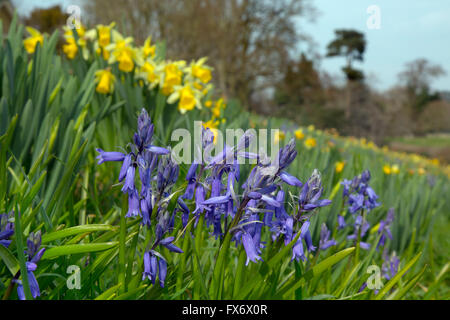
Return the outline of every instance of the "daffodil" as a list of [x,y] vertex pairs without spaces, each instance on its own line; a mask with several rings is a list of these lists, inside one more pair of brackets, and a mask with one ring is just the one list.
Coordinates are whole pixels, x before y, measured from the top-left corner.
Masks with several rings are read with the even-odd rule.
[[201,91],[203,88],[202,84],[198,82],[194,82],[193,85],[197,90]]
[[104,48],[112,53],[110,57],[108,62],[111,64],[119,61],[119,70],[126,72],[131,72],[135,66],[135,62],[140,65],[144,64],[141,58],[137,55],[136,50],[132,45],[133,39],[134,38],[130,37],[124,38],[120,33],[113,29],[111,32],[113,40],[113,42]]
[[207,59],[208,58],[204,57],[195,62],[190,63],[190,68],[187,69],[186,72],[191,75],[195,78],[198,79],[205,84],[211,81],[212,77],[211,70],[211,68],[205,65],[205,63]]
[[383,171],[386,175],[390,175],[392,172],[392,170],[390,166],[386,164],[386,165],[383,166]]
[[110,52],[105,48],[107,47],[100,47],[98,46],[96,50],[96,52],[99,56],[101,54],[104,60],[109,60],[110,56]]
[[211,110],[213,115],[213,117],[219,118],[221,114],[221,110],[226,108],[226,105],[224,101],[224,98],[220,98],[215,102],[214,106]]
[[26,29],[30,35],[30,37],[26,38],[23,42],[24,46],[26,50],[29,54],[33,54],[35,52],[36,46],[39,42],[41,46],[43,45],[43,41],[44,39],[42,34],[37,30],[31,27],[26,27]]
[[318,144],[317,143],[316,139],[311,137],[311,138],[306,139],[304,143],[307,148],[309,149],[314,147]]
[[155,45],[151,45],[151,36],[145,40],[144,45],[142,49],[144,57],[145,58],[149,57],[154,58],[156,51],[156,47]]
[[294,133],[296,138],[300,140],[304,138],[305,135],[304,134],[302,129],[300,128],[298,128]]
[[147,77],[147,81],[150,83],[152,83],[158,80],[159,78],[159,77],[156,72],[156,67],[152,64],[148,62],[145,62],[144,66],[142,67],[142,71],[146,73]]
[[79,28],[74,28],[66,26],[63,26],[64,32],[64,36],[66,39],[72,37],[74,37],[74,32],[76,32],[79,38],[80,38],[84,37],[86,30],[84,26],[80,24],[78,27]]
[[165,77],[164,82],[166,85],[171,87],[176,86],[181,84],[182,78],[182,73],[181,71],[175,63],[170,63],[172,64],[168,64],[165,68]]
[[399,166],[397,164],[393,164],[395,165],[392,165],[391,170],[393,174],[398,174],[400,170],[399,171]]
[[431,161],[432,164],[436,166],[439,166],[440,164],[440,163],[439,159],[435,158],[434,157]]
[[174,92],[174,88],[173,87],[166,84],[164,84],[161,89],[161,91],[165,96],[169,96],[170,95]]
[[81,48],[81,52],[84,59],[87,60],[89,57],[90,52],[87,46],[87,42],[96,39],[96,33],[94,29],[87,31],[84,26],[80,24],[77,28],[72,28],[65,26],[62,28],[65,30],[64,34],[65,40],[66,38],[67,43],[63,49],[69,59],[73,59],[76,55],[78,53],[78,49]]
[[196,100],[194,95],[192,91],[189,87],[184,87],[181,91],[180,95],[180,99],[178,107],[179,111],[183,114],[188,111],[193,110],[196,104]]
[[78,51],[78,47],[76,43],[74,38],[73,37],[67,39],[67,43],[63,45],[63,51],[69,59],[74,59]]
[[335,168],[336,173],[341,173],[343,171],[345,164],[345,162],[343,161],[338,161],[337,163],[336,161]]
[[115,77],[111,72],[109,68],[108,69],[100,70],[96,71],[95,75],[97,84],[96,91],[103,94],[107,94],[112,92],[114,88]]
[[134,63],[133,58],[134,54],[133,49],[129,47],[124,47],[117,56],[116,58],[119,63],[119,70],[126,72],[131,72],[134,68]]
[[203,83],[207,83],[211,80],[212,76],[211,74],[211,70],[208,69],[203,67],[195,66],[194,64],[193,68],[192,73],[196,78],[200,79]]
[[212,105],[212,101],[211,100],[207,100],[205,103],[205,107],[210,108]]
[[98,38],[98,42],[100,47],[104,48],[110,44],[111,40],[111,29],[115,26],[115,22],[113,22],[109,25],[101,25],[103,24],[97,25]]

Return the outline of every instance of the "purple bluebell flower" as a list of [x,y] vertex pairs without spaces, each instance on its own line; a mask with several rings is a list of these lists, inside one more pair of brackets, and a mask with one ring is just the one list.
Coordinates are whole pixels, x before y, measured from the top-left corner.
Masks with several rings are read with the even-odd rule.
[[365,169],[360,175],[356,176],[351,180],[345,180],[341,183],[344,187],[343,193],[344,199],[347,199],[347,203],[349,206],[349,212],[353,214],[360,211],[365,210],[368,212],[372,210],[380,205],[377,201],[378,197],[372,188],[368,184],[370,180],[371,176],[369,171]]
[[[34,299],[40,295],[40,289],[34,273],[37,268],[37,264],[40,260],[45,251],[45,248],[40,248],[41,244],[41,232],[39,231],[35,233],[31,232],[27,240],[27,251],[26,249],[27,259],[26,265],[27,269],[27,273],[31,294]],[[17,292],[20,300],[25,300],[24,288],[20,280],[15,280],[16,283],[18,283]]]
[[383,252],[383,259],[384,261],[382,265],[382,271],[383,277],[387,280],[389,280],[397,274],[399,267],[400,261],[398,257],[394,251],[389,257],[387,249],[386,251],[385,249]]
[[12,217],[12,212],[8,214],[0,214],[0,245],[2,245],[5,247],[9,247],[11,240],[8,239],[14,234],[14,224],[15,223],[7,221]]
[[338,229],[342,229],[345,228],[346,224],[345,221],[345,217],[339,214],[338,217]]
[[139,216],[141,215],[140,208],[141,206],[138,193],[137,190],[133,190],[129,192],[128,197],[128,204],[129,208],[127,214],[124,216],[129,217],[134,217]]
[[253,238],[252,237],[249,233],[244,232],[242,235],[242,242],[247,255],[246,265],[248,265],[249,261],[255,262],[256,264],[257,260],[262,260],[262,258],[258,255]]
[[162,199],[163,197],[168,195],[172,186],[174,185],[178,178],[179,172],[179,167],[177,163],[172,159],[171,155],[161,157],[158,165],[156,181],[157,183],[156,188],[155,195],[158,199]]
[[[128,193],[129,201],[129,209],[126,217],[143,216],[143,224],[150,227],[150,221],[152,209],[155,203],[154,197],[160,200],[167,195],[168,184],[172,185],[178,176],[178,172],[159,171],[159,181],[158,190],[160,193],[155,194],[155,190],[152,190],[152,172],[156,168],[158,161],[158,156],[168,154],[170,150],[152,145],[154,127],[146,110],[143,108],[138,118],[138,129],[133,138],[133,142],[129,145],[131,150],[128,154],[117,152],[106,152],[99,148],[96,150],[99,154],[97,157],[99,164],[108,161],[123,161],[119,175],[119,182],[123,182],[122,192]],[[136,169],[139,169],[139,177],[141,181],[141,193],[136,188],[135,180],[136,176]],[[170,165],[169,168],[163,168],[167,170],[174,168]],[[160,184],[164,181],[164,185]]]
[[154,284],[156,283],[158,264],[157,257],[153,252],[154,251],[144,252],[144,270],[142,280],[146,280],[144,279],[147,278]]
[[331,200],[325,199],[320,199],[323,191],[323,187],[321,185],[321,177],[319,171],[315,168],[311,176],[303,187],[299,197],[298,204],[299,202],[298,218],[300,218],[301,214],[305,212],[308,212],[320,207],[326,206],[331,204]]
[[[147,226],[150,227],[151,225],[151,221],[150,217],[153,209],[152,205],[152,201],[151,192],[149,189],[145,191],[143,191],[142,198],[141,198],[139,203],[140,205],[140,209],[142,217],[142,224]],[[130,205],[130,201],[129,199],[129,203]]]
[[183,253],[183,251],[172,243],[174,239],[174,237],[172,236],[170,237],[168,237],[160,241],[159,243],[168,249],[173,252],[179,253]]
[[186,190],[183,196],[181,196],[185,199],[192,199],[197,182],[196,172],[199,165],[195,162],[191,164],[191,165],[186,176],[186,181],[188,181],[188,186],[187,184]]
[[119,182],[122,182],[125,177],[127,176],[128,170],[132,165],[132,156],[133,155],[129,154],[127,155],[126,155],[123,161],[121,169],[119,175]]
[[349,212],[353,214],[354,213],[364,208],[364,202],[365,198],[364,195],[360,194],[350,194],[348,200],[349,208]]
[[[370,227],[370,224],[366,221],[363,222],[363,220],[361,216],[357,216],[355,220],[354,227],[354,233],[352,234],[347,236],[348,241],[349,240],[353,240],[357,241],[359,232],[360,232],[360,239],[362,240],[365,235]],[[370,244],[363,241],[359,242],[361,248],[365,250],[366,250],[370,249]],[[359,230],[361,227],[361,233]]]
[[319,248],[321,250],[325,250],[328,248],[337,244],[335,240],[334,239],[330,239],[331,233],[330,229],[329,231],[325,223],[323,223],[321,227],[320,239]]
[[[292,251],[293,255],[291,260],[297,259],[295,260],[299,261],[300,258],[303,261],[305,261],[306,257],[304,250],[303,243],[303,241],[309,231],[310,222],[307,220],[308,221],[304,221],[300,229],[300,235],[297,241],[294,245],[292,249]],[[293,237],[297,236],[297,234],[296,233]]]
[[121,190],[125,193],[133,193],[135,190],[135,172],[136,168],[133,166],[129,166],[131,167],[128,167],[125,179],[125,182]]
[[124,153],[120,152],[106,152],[99,148],[96,149],[96,151],[100,154],[97,156],[98,162],[98,164],[101,164],[108,161],[124,161],[126,155]]
[[380,246],[384,246],[387,238],[388,238],[392,240],[392,234],[390,228],[391,225],[394,219],[394,208],[390,208],[387,213],[386,219],[380,221],[378,232],[381,236],[379,241],[377,245],[377,249]]
[[181,196],[177,199],[177,203],[179,210],[180,211],[182,212],[182,216],[181,216],[183,228],[186,227],[186,226],[188,222],[190,211],[188,207],[183,200]]
[[159,277],[160,287],[163,288],[164,288],[165,280],[167,273],[167,263],[164,259],[160,258],[159,261]]

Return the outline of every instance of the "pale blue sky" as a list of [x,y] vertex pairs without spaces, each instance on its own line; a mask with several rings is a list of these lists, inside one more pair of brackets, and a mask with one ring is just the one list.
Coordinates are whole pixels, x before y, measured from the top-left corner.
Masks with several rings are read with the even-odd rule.
[[[326,45],[334,38],[334,29],[345,28],[351,28],[356,29],[364,33],[368,44],[366,50],[364,63],[355,65],[362,70],[369,76],[374,74],[376,81],[371,84],[380,89],[385,89],[397,83],[397,75],[402,69],[405,63],[418,58],[425,58],[434,63],[438,63],[447,71],[447,75],[439,79],[432,85],[434,89],[445,90],[450,90],[450,0],[310,0],[320,13],[314,23],[301,22],[302,29],[312,36],[317,45],[316,50],[323,56],[326,52]],[[22,14],[27,14],[35,7],[47,7],[56,4],[62,4],[64,9],[68,4],[79,4],[80,0],[12,0]],[[381,11],[381,30],[371,30],[367,28],[366,23],[369,15],[366,11],[369,5],[378,5]],[[336,76],[343,77],[340,69],[345,62],[343,58],[323,58],[320,64],[321,68]]]
[[[374,74],[377,80],[374,84],[377,88],[384,89],[397,83],[397,75],[402,69],[406,62],[423,57],[434,63],[440,64],[447,71],[447,75],[439,79],[432,85],[434,89],[445,90],[450,90],[450,0],[321,0],[313,0],[314,5],[321,13],[314,23],[302,23],[304,30],[311,34],[318,45],[317,49],[321,55],[325,55],[327,45],[334,36],[334,30],[340,28],[354,28],[365,34],[367,44],[364,62],[355,66],[362,69],[367,74]],[[371,5],[379,6],[381,13],[381,28],[377,30],[367,28],[366,22],[369,16],[366,10]],[[328,58],[322,60],[320,66],[333,74],[342,75],[341,68],[345,62],[343,58]]]

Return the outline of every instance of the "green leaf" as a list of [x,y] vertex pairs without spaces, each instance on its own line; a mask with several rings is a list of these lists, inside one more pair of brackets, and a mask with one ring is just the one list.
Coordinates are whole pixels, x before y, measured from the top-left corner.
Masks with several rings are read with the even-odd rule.
[[50,259],[65,255],[85,253],[103,251],[111,249],[117,246],[119,242],[110,242],[108,243],[101,243],[81,244],[65,245],[51,248],[46,250],[42,258],[43,260]]
[[281,250],[270,259],[267,261],[267,265],[271,268],[278,264],[281,259],[288,255],[291,249],[297,241],[299,237],[301,234],[301,232],[297,232],[297,234],[295,238],[286,246],[284,246],[282,250]]
[[411,261],[407,263],[405,267],[396,274],[379,292],[375,297],[375,300],[381,300],[389,291],[401,278],[418,260],[421,256],[423,252],[419,252]]
[[135,295],[135,294],[144,289],[149,285],[145,284],[137,288],[131,290],[113,299],[116,300],[125,300],[129,299]]
[[11,273],[13,277],[16,275],[20,268],[19,262],[16,258],[10,251],[10,250],[2,245],[0,245],[0,257],[4,262],[7,267]]
[[42,243],[47,243],[59,239],[79,234],[85,233],[89,233],[99,231],[111,231],[117,228],[110,225],[104,224],[92,224],[90,225],[85,225],[77,226],[57,231],[46,234],[42,236]]
[[20,269],[22,277],[22,281],[24,289],[25,298],[28,300],[32,300],[32,295],[30,290],[28,277],[28,273],[25,256],[23,242],[23,236],[22,232],[18,206],[16,205],[15,212],[14,210],[15,219],[14,223],[15,227],[15,233],[17,249],[19,260]]
[[419,281],[426,269],[426,266],[424,266],[420,272],[411,280],[410,281],[407,285],[402,288],[398,290],[389,297],[388,296],[388,300],[398,300],[402,298],[403,298],[404,295],[409,292],[409,291],[413,286],[417,284],[418,280]]
[[279,291],[279,295],[284,296],[289,295],[304,284],[306,280],[310,280],[318,276],[322,273],[330,268],[335,264],[339,262],[345,258],[352,253],[355,249],[355,247],[351,247],[340,251],[333,255],[325,259],[321,262],[316,265],[311,269],[305,273],[303,277],[297,282],[295,278],[291,281],[285,284]]
[[118,290],[122,285],[122,283],[120,283],[108,289],[101,294],[94,299],[96,300],[109,300],[115,295]]

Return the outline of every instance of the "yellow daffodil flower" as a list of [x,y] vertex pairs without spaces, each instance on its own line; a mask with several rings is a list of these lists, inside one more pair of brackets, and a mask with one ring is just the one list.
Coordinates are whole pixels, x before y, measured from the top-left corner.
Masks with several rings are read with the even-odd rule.
[[392,170],[390,166],[386,164],[386,165],[383,166],[383,171],[386,175],[390,175],[392,172]]
[[172,87],[175,86],[180,85],[182,80],[182,73],[179,69],[177,65],[173,63],[169,64],[165,67],[165,79],[164,81],[165,85]]
[[190,110],[195,109],[194,108],[196,104],[196,100],[194,95],[192,91],[189,87],[184,87],[181,91],[180,96],[180,100],[178,106],[179,111],[183,114]]
[[78,47],[76,43],[74,38],[73,37],[71,38],[67,38],[67,44],[64,44],[63,47],[63,51],[69,59],[74,59],[78,51]]
[[298,128],[294,133],[296,138],[300,140],[304,138],[305,135],[304,134],[302,129],[300,128]]
[[314,147],[318,144],[317,143],[316,139],[311,137],[311,138],[306,139],[304,143],[307,148],[309,149]]
[[96,91],[103,94],[107,94],[112,92],[114,88],[115,77],[111,72],[109,68],[103,70],[99,70],[95,73],[96,79],[97,84]]
[[31,27],[26,27],[26,29],[30,35],[30,37],[26,38],[23,42],[24,46],[26,50],[29,54],[33,54],[35,51],[37,43],[40,43],[41,47],[43,45],[43,41],[44,39],[42,34],[37,30]]
[[336,161],[335,168],[336,173],[341,173],[343,171],[345,164],[345,162],[343,161],[338,161],[337,163]]
[[147,75],[147,81],[150,83],[152,83],[158,80],[158,76],[155,72],[155,66],[148,62],[145,62],[144,66],[142,67],[142,71],[146,73]]
[[399,166],[397,164],[393,164],[395,165],[392,165],[391,170],[393,174],[398,174],[400,170],[399,171]]
[[98,42],[100,47],[104,48],[110,44],[111,40],[111,29],[115,26],[115,22],[113,22],[109,25],[101,25],[103,24],[97,25],[98,38]]
[[117,57],[117,61],[119,62],[119,70],[126,72],[131,72],[134,68],[134,63],[133,58],[134,54],[132,49],[128,47],[124,47],[120,52]]
[[212,77],[211,72],[212,71],[207,68],[202,67],[200,66],[194,65],[192,68],[192,72],[193,76],[199,79],[204,83],[208,83],[211,79]]
[[156,47],[154,44],[152,47],[151,42],[151,37],[150,37],[145,40],[144,45],[142,49],[144,57],[145,58],[149,57],[154,58],[156,51]]

